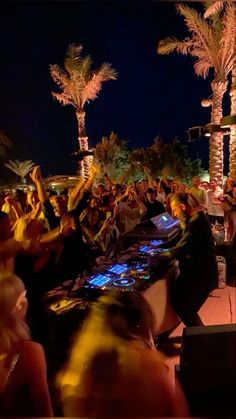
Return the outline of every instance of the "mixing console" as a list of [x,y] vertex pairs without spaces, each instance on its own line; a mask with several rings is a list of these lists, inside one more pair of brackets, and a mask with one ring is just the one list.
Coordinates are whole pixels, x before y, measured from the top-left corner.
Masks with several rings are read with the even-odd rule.
[[[143,290],[149,287],[153,282],[153,263],[150,263],[152,257],[167,249],[160,248],[159,246],[164,243],[162,240],[152,240],[136,247],[136,253],[131,253],[129,259],[125,259],[125,263],[120,262],[115,263],[104,269],[103,271],[96,274],[87,279],[80,291],[81,298],[94,298],[95,295],[99,295],[103,292],[112,289],[118,289],[122,291],[126,291]],[[155,258],[155,281],[157,277],[156,273],[158,266],[158,259]]]

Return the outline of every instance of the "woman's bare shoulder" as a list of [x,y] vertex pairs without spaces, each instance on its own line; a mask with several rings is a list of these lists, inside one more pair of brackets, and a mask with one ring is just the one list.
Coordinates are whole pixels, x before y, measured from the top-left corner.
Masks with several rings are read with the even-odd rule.
[[27,356],[31,354],[34,354],[40,356],[40,355],[44,355],[44,350],[41,344],[37,342],[29,340],[22,342],[22,343],[20,347],[20,353],[23,355]]

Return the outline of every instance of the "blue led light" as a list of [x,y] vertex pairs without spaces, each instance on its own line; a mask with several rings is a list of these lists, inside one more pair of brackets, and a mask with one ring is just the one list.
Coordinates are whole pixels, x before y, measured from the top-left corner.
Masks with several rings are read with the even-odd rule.
[[121,274],[125,272],[129,269],[126,265],[114,264],[116,265],[114,265],[109,268],[108,269],[109,272],[117,274]]
[[96,276],[92,279],[88,281],[89,283],[89,284],[100,287],[104,286],[106,284],[111,281],[111,278],[104,275],[99,274],[99,275]]

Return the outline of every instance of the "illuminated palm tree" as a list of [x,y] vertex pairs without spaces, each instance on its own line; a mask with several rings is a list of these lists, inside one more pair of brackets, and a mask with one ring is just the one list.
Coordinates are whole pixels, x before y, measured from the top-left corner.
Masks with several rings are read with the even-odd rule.
[[[235,27],[235,10],[229,2],[225,8],[225,12],[220,25],[215,25],[205,20],[201,16],[197,11],[183,4],[176,4],[177,11],[184,17],[186,26],[191,34],[191,38],[189,37],[183,40],[179,40],[173,37],[160,41],[157,52],[161,54],[168,54],[176,50],[178,52],[182,54],[189,54],[196,59],[194,66],[196,74],[205,78],[208,76],[211,67],[214,72],[214,78],[211,83],[212,93],[212,98],[211,121],[212,126],[219,126],[222,115],[222,100],[227,88],[227,77],[232,69],[234,60],[234,41],[236,28]],[[209,160],[210,178],[216,178],[221,186],[223,179],[223,133],[212,129],[210,141],[210,156]]]
[[[117,76],[116,72],[109,63],[103,63],[99,69],[95,70],[91,70],[92,61],[89,55],[84,58],[81,57],[82,45],[80,44],[70,44],[66,53],[66,57],[64,61],[64,69],[58,65],[50,65],[50,72],[53,79],[63,91],[59,93],[52,92],[54,98],[58,100],[63,105],[71,105],[75,107],[78,124],[78,138],[80,150],[83,151],[88,150],[88,138],[86,133],[85,120],[85,112],[84,107],[86,103],[97,98],[102,86],[102,82],[109,80],[115,80]],[[82,162],[82,175],[84,178],[88,178],[89,169],[92,159],[91,157],[87,156]]]
[[22,162],[18,160],[12,161],[10,159],[8,163],[5,163],[5,166],[15,173],[20,177],[21,181],[21,183],[26,183],[26,179],[25,178],[30,171],[32,170],[35,165],[35,163],[30,160],[26,160]]
[[[230,132],[229,155],[229,166],[230,176],[233,176],[236,180],[236,125],[234,124],[230,126]],[[236,115],[236,39],[234,39],[234,43],[235,53],[234,62],[231,75],[231,87],[230,91],[231,103],[231,115]],[[224,1],[213,1],[211,5],[207,9],[204,15],[205,18],[208,18],[220,13],[224,8],[228,4]],[[234,2],[232,2],[232,6],[236,10]],[[235,19],[235,26],[236,24],[236,17]]]

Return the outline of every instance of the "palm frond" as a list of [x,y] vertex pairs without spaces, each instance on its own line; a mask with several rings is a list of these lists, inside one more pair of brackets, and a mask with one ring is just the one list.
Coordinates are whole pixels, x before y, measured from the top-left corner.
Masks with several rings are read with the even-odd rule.
[[204,14],[204,18],[208,18],[213,15],[222,11],[226,2],[224,1],[214,1],[206,10]]
[[185,55],[192,52],[191,51],[193,46],[193,41],[189,38],[184,39],[186,40],[180,40],[174,37],[167,37],[159,42],[157,49],[157,52],[162,55],[167,55],[174,51],[176,51],[181,54]]
[[208,76],[210,68],[212,67],[212,62],[208,59],[207,55],[205,58],[203,57],[200,59],[196,60],[196,61],[194,64],[194,69],[196,73],[198,76],[202,76],[204,79]]
[[58,84],[60,88],[64,89],[68,84],[70,80],[67,72],[64,71],[63,68],[56,64],[52,64],[54,65],[50,65],[50,73],[54,81]]
[[101,89],[101,82],[97,79],[95,74],[93,74],[90,80],[86,85],[85,90],[84,88],[83,95],[82,105],[83,107],[85,103],[90,100],[95,100],[98,96],[98,94]]
[[222,24],[223,28],[222,31],[222,35],[220,43],[220,48],[218,53],[221,61],[224,66],[225,63],[226,77],[232,69],[229,64],[236,51],[235,47],[236,37],[236,8],[234,4],[227,3],[222,19]]
[[58,100],[63,106],[67,105],[71,105],[76,106],[76,104],[72,101],[71,97],[67,96],[65,92],[60,93],[54,92],[52,92],[52,94],[53,98]]
[[191,33],[195,35],[195,39],[197,37],[202,44],[208,54],[211,55],[211,50],[212,32],[211,28],[207,21],[203,19],[197,11],[191,8],[186,5],[180,3],[176,5],[177,12],[184,17],[185,23],[187,27],[190,32]]
[[118,75],[118,74],[114,68],[113,69],[110,63],[103,63],[100,68],[96,73],[96,76],[102,81],[100,82],[111,80],[116,80]]
[[85,79],[87,79],[89,74],[90,74],[91,70],[91,66],[93,62],[91,57],[92,56],[88,55],[79,63],[78,70],[79,68],[79,76]]
[[71,76],[71,78],[77,79],[83,79],[87,80],[91,71],[92,60],[90,56],[88,55],[83,59],[79,60],[68,58],[66,59],[64,64],[66,69]]
[[117,77],[117,72],[113,69],[109,63],[103,63],[99,70],[96,72],[94,72],[87,84],[84,90],[83,99],[83,106],[87,100],[94,100],[98,97],[98,93],[99,93],[102,87],[102,82],[110,80],[115,80]]
[[9,160],[8,163],[5,163],[5,166],[15,173],[19,176],[21,177],[25,177],[33,168],[35,165],[35,163],[31,160],[26,160],[22,162],[18,160],[12,161],[13,160]]

